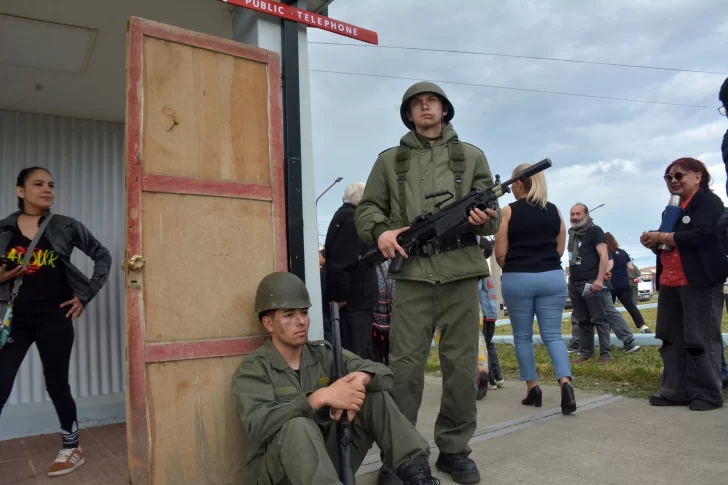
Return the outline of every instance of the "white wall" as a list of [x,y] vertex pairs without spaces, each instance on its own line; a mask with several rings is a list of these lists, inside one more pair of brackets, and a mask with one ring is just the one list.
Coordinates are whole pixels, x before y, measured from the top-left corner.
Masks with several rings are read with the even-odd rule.
[[[102,122],[0,110],[0,218],[18,210],[14,187],[18,173],[22,168],[37,165],[49,169],[55,179],[57,191],[53,212],[76,218],[84,224],[111,253],[113,260],[108,282],[75,325],[76,337],[70,365],[70,384],[79,408],[79,422],[80,426],[123,421],[125,380],[123,313],[123,283],[118,262],[123,255],[124,185],[124,124]],[[0,439],[59,431],[56,415],[45,389],[41,363],[34,344],[22,365],[9,400],[0,416]],[[88,276],[93,273],[93,262],[77,249],[72,256],[72,262]]]

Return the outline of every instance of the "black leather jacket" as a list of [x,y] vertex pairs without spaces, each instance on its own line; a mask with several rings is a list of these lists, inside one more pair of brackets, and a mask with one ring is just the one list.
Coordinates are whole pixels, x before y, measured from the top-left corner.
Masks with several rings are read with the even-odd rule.
[[[106,282],[109,274],[112,261],[110,253],[91,233],[83,224],[70,217],[54,214],[42,237],[46,239],[64,262],[67,280],[74,294],[85,306],[93,299]],[[21,213],[19,210],[0,222],[0,250],[4,255],[7,250],[14,231],[17,225],[17,218]],[[74,247],[82,251],[94,261],[94,271],[91,280],[71,263],[70,258]],[[9,293],[12,282],[0,284],[0,293],[5,292]]]

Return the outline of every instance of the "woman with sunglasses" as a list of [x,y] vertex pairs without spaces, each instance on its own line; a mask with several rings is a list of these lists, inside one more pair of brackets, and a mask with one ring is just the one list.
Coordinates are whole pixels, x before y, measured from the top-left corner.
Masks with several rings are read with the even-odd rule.
[[[50,172],[40,166],[21,170],[16,183],[19,210],[0,222],[0,255],[5,257],[0,269],[0,288],[5,289],[19,276],[23,275],[22,285],[15,301],[11,335],[12,339],[0,351],[0,412],[9,397],[17,373],[31,345],[35,343],[41,360],[47,392],[52,401],[59,419],[62,432],[62,448],[48,470],[48,476],[61,476],[72,472],[85,463],[84,456],[80,448],[76,406],[69,383],[69,367],[74,339],[74,321],[82,315],[88,302],[97,294],[107,280],[111,263],[111,255],[81,223],[69,217],[55,214],[41,235],[29,261],[27,269],[23,268],[22,261],[43,220],[48,216],[55,197],[55,184]],[[94,272],[91,281],[71,263],[70,259],[73,248],[77,248],[94,260]]]
[[[663,341],[660,351],[664,367],[660,393],[649,397],[652,406],[689,406],[690,410],[700,411],[713,410],[723,405],[720,371],[722,342],[721,325],[723,306],[723,284],[728,276],[728,259],[718,240],[717,223],[724,210],[722,200],[709,189],[710,176],[704,164],[692,158],[681,158],[668,165],[664,176],[669,192],[679,195],[682,212],[672,232],[649,231],[642,234],[641,243],[657,253],[657,269],[656,280],[659,291],[656,337]],[[658,249],[658,244],[668,244],[667,250]]]

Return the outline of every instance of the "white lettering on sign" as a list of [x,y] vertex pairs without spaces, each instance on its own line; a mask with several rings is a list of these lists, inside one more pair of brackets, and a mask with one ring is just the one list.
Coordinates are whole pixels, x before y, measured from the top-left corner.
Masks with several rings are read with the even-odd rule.
[[375,32],[325,17],[305,10],[279,3],[274,0],[218,0],[228,4],[256,10],[260,12],[277,16],[281,18],[297,22],[304,23],[310,26],[324,29],[328,31],[354,38],[369,43],[378,44],[378,36]]

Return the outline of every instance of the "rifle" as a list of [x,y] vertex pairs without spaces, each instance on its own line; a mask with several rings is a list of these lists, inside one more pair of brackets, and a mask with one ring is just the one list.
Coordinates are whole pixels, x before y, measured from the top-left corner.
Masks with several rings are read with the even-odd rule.
[[[420,251],[429,257],[439,254],[442,243],[446,238],[467,233],[470,229],[469,214],[475,208],[482,210],[488,209],[495,210],[497,206],[497,199],[506,193],[511,192],[510,187],[513,183],[532,176],[552,166],[551,160],[547,158],[528,168],[519,175],[501,183],[500,176],[496,175],[494,185],[485,189],[475,189],[466,196],[442,208],[443,204],[455,196],[448,190],[437,191],[425,194],[425,199],[439,197],[448,195],[449,197],[435,204],[435,211],[426,213],[416,217],[413,222],[406,225],[411,228],[397,236],[397,242],[405,251],[408,255],[413,251]],[[374,266],[387,260],[377,247],[359,257],[359,261]],[[401,273],[405,259],[396,251],[395,257],[389,268],[391,274]]]
[[[355,485],[355,479],[351,463],[351,452],[353,445],[351,427],[346,410],[344,410],[337,425],[337,436],[339,448],[339,478],[344,485]],[[338,306],[336,302],[331,302],[330,307],[334,352],[334,381],[345,377],[345,365],[342,350],[340,328],[340,315]]]

